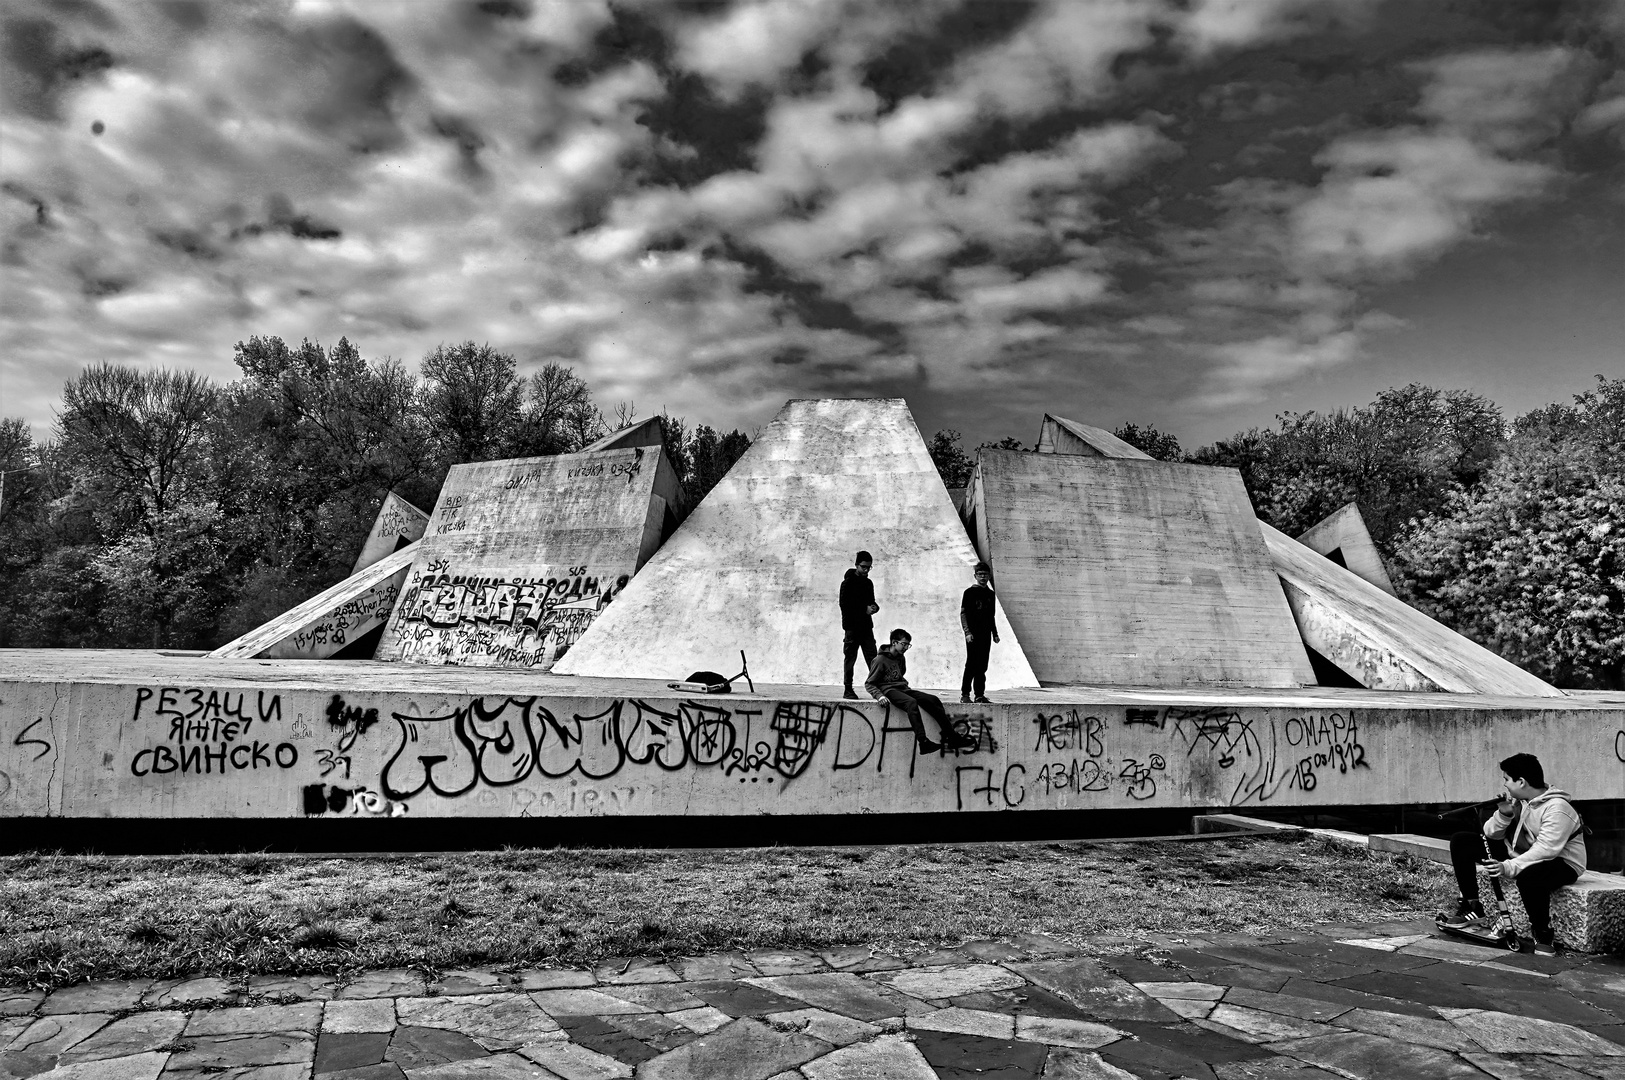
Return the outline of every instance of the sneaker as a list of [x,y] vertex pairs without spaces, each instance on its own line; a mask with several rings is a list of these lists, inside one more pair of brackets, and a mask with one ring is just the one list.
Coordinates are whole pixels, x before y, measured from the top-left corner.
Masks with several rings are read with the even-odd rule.
[[971,703],[972,700],[969,694],[962,694],[960,700],[961,703]]
[[1543,935],[1535,935],[1533,939],[1533,954],[1543,956],[1555,956],[1560,949],[1555,942],[1555,934],[1549,932]]
[[843,699],[848,700],[860,700],[852,687],[844,688]]
[[973,699],[974,703],[981,704],[992,704],[986,696],[978,695]]
[[1480,900],[1476,899],[1460,899],[1454,913],[1441,913],[1436,920],[1440,925],[1454,927],[1462,927],[1487,917],[1485,910]]

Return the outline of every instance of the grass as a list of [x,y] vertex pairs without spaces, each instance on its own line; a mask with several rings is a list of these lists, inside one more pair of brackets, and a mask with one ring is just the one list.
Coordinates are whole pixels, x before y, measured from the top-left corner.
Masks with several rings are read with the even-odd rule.
[[1086,936],[1145,932],[1260,931],[1417,918],[1434,912],[1448,893],[1446,868],[1409,857],[1359,852],[1313,838],[1248,837],[1207,842],[1074,843],[849,849],[645,850],[516,850],[378,859],[272,857],[261,854],[172,858],[30,855],[0,858],[0,985],[56,986],[89,979],[350,971],[378,967],[418,967],[432,972],[471,966],[583,965],[630,954],[693,955],[728,949],[824,949],[854,944],[903,951],[1031,930],[1074,941]]

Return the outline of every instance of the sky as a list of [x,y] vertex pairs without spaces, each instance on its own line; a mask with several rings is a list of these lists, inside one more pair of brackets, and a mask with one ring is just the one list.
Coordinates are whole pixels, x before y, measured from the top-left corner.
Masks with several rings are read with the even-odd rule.
[[1033,443],[1045,411],[1104,427],[1150,423],[1195,447],[1290,412],[1353,406],[1410,381],[1483,393],[1512,416],[1625,373],[1625,0],[1000,0],[819,0],[684,4],[582,0],[219,3],[8,0],[0,27],[0,415],[22,416],[47,437],[63,383],[93,361],[198,370],[221,382],[237,377],[232,345],[253,335],[354,343],[365,357],[416,363],[435,346],[473,340],[515,356],[522,375],[553,361],[571,366],[601,403],[752,431],[795,396],[906,396],[925,435],[951,426],[971,444],[1008,435]]

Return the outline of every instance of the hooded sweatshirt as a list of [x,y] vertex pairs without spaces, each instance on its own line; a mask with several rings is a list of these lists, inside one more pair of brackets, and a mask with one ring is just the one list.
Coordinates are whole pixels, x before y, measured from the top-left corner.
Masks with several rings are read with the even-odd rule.
[[906,677],[906,659],[902,654],[894,653],[889,643],[879,647],[865,683],[865,688],[876,701],[886,701],[885,691],[889,689],[909,689]]
[[853,567],[847,569],[839,591],[839,604],[841,612],[843,631],[872,631],[873,623],[869,607],[875,603],[873,581]]
[[[1569,793],[1557,787],[1548,787],[1545,791],[1527,802],[1518,816],[1508,846],[1514,857],[1505,862],[1513,878],[1532,864],[1560,857],[1579,874],[1585,872],[1587,859],[1580,818],[1571,803]],[[1502,838],[1514,823],[1514,817],[1499,810],[1484,824],[1484,834],[1491,838]]]

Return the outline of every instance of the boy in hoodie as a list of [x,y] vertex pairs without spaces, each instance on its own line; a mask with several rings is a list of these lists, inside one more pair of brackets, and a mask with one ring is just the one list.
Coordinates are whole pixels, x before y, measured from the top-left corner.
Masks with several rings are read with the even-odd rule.
[[[1445,922],[1460,925],[1486,916],[1478,893],[1477,866],[1484,859],[1485,837],[1493,858],[1485,863],[1492,872],[1516,883],[1527,911],[1538,952],[1551,952],[1554,934],[1550,922],[1550,894],[1575,881],[1587,866],[1581,821],[1566,791],[1547,784],[1541,764],[1532,754],[1518,753],[1502,761],[1503,796],[1494,815],[1483,826],[1482,833],[1458,832],[1451,839],[1451,856],[1461,894],[1456,913]],[[1506,839],[1509,827],[1513,829],[1509,843]]]
[[911,645],[911,636],[906,630],[899,628],[892,631],[889,644],[880,648],[870,668],[865,688],[877,702],[889,703],[904,711],[915,734],[919,752],[929,754],[937,752],[940,745],[928,738],[920,715],[922,708],[933,716],[941,727],[942,745],[951,749],[974,748],[976,741],[957,732],[946,714],[940,699],[931,694],[911,689],[906,679],[906,653]]
[[853,685],[855,658],[861,648],[866,665],[873,665],[877,651],[873,631],[872,616],[880,609],[875,602],[873,582],[869,578],[873,560],[869,552],[861,550],[856,553],[854,567],[847,569],[839,590],[839,605],[842,619],[843,637],[843,673],[844,699],[858,699]]

